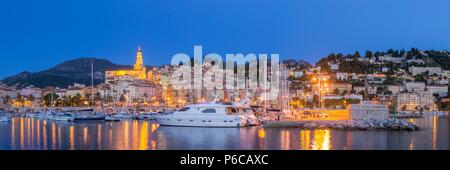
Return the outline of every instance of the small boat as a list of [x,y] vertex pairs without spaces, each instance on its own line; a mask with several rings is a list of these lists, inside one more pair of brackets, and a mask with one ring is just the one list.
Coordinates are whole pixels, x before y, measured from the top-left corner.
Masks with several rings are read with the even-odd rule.
[[86,110],[80,110],[76,112],[78,112],[74,117],[74,122],[92,121],[105,121],[106,116],[103,114],[94,112],[93,109],[90,109]]
[[[76,113],[74,117],[74,122],[86,122],[95,121],[93,122],[101,121],[105,121],[106,116],[104,115],[106,114],[94,112],[94,99],[95,98],[91,97],[92,101],[92,104],[91,109],[81,110],[76,111]],[[94,63],[91,63],[91,70],[92,94],[94,94]]]
[[120,119],[133,119],[133,115],[132,114],[128,114],[124,112],[120,112],[120,113],[113,115],[112,116],[112,117]]
[[258,126],[262,123],[261,120],[258,119],[255,115],[251,114],[252,115],[249,115],[245,118],[247,118],[247,126]]
[[156,115],[158,114],[155,113],[144,113],[140,115],[139,114],[140,119],[147,120],[154,120]]
[[121,121],[121,119],[110,116],[106,116],[105,119],[105,121],[113,121],[117,122]]
[[2,116],[0,118],[0,122],[10,122],[11,120],[11,118],[10,117]]
[[35,118],[40,119],[45,119],[45,114],[43,113],[38,113]]
[[132,117],[133,120],[144,120],[144,118],[140,115],[142,114],[133,114]]
[[66,113],[62,113],[64,114],[60,114],[54,115],[52,120],[57,121],[66,121],[71,122],[75,120],[75,118],[72,114]]
[[28,118],[36,118],[38,114],[39,113],[29,113],[25,116]]

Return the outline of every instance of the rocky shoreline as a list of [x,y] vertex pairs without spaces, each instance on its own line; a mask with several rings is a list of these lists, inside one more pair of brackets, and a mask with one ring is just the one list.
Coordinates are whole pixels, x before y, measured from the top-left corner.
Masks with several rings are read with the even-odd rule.
[[278,127],[289,127],[305,129],[324,129],[345,130],[367,130],[365,131],[374,130],[381,130],[404,131],[416,131],[421,129],[418,126],[408,121],[394,118],[389,118],[384,120],[359,120],[337,121],[268,121],[263,123],[263,127],[269,127],[267,128]]

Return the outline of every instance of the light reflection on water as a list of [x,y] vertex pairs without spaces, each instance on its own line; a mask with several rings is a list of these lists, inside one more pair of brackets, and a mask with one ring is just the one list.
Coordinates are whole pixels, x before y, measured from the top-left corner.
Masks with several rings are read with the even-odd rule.
[[295,128],[265,128],[259,127],[237,128],[201,128],[160,126],[156,122],[138,121],[132,121],[93,123],[79,123],[57,122],[28,118],[15,118],[9,123],[0,121],[0,150],[56,150],[60,149],[65,150],[155,150],[201,149],[224,150],[317,150],[383,149],[419,150],[428,149],[450,149],[449,143],[450,139],[449,132],[450,117],[443,118],[433,117],[429,117],[421,119],[408,119],[424,129],[416,132],[379,131],[337,131],[325,129],[311,130],[303,130]]

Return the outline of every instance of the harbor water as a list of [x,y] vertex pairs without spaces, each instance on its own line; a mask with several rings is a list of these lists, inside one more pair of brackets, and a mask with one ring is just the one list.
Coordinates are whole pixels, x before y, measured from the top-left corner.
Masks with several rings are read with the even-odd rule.
[[296,128],[265,128],[261,127],[222,128],[173,127],[161,126],[155,122],[149,121],[126,120],[119,122],[95,122],[84,123],[60,122],[29,118],[13,118],[11,122],[0,122],[0,150],[446,150],[450,149],[450,117],[443,117],[432,116],[428,117],[410,120],[423,129],[419,131],[345,131],[321,129],[313,130],[303,130]]

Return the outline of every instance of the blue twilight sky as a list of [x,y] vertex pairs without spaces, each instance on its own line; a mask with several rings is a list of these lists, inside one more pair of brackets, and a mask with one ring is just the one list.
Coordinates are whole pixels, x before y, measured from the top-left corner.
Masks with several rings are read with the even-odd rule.
[[333,52],[352,53],[356,50],[381,50],[417,47],[421,49],[450,49],[450,1],[446,0],[38,0],[2,0],[0,7],[0,79],[23,71],[37,71],[45,69],[66,60],[82,57],[92,57],[105,58],[120,64],[132,64],[138,44],[142,45],[145,64],[156,65],[169,63],[173,55],[180,52],[191,54],[195,45],[203,45],[203,53],[216,52],[223,56],[227,53],[279,53],[282,58],[304,59],[314,63],[321,57]]

